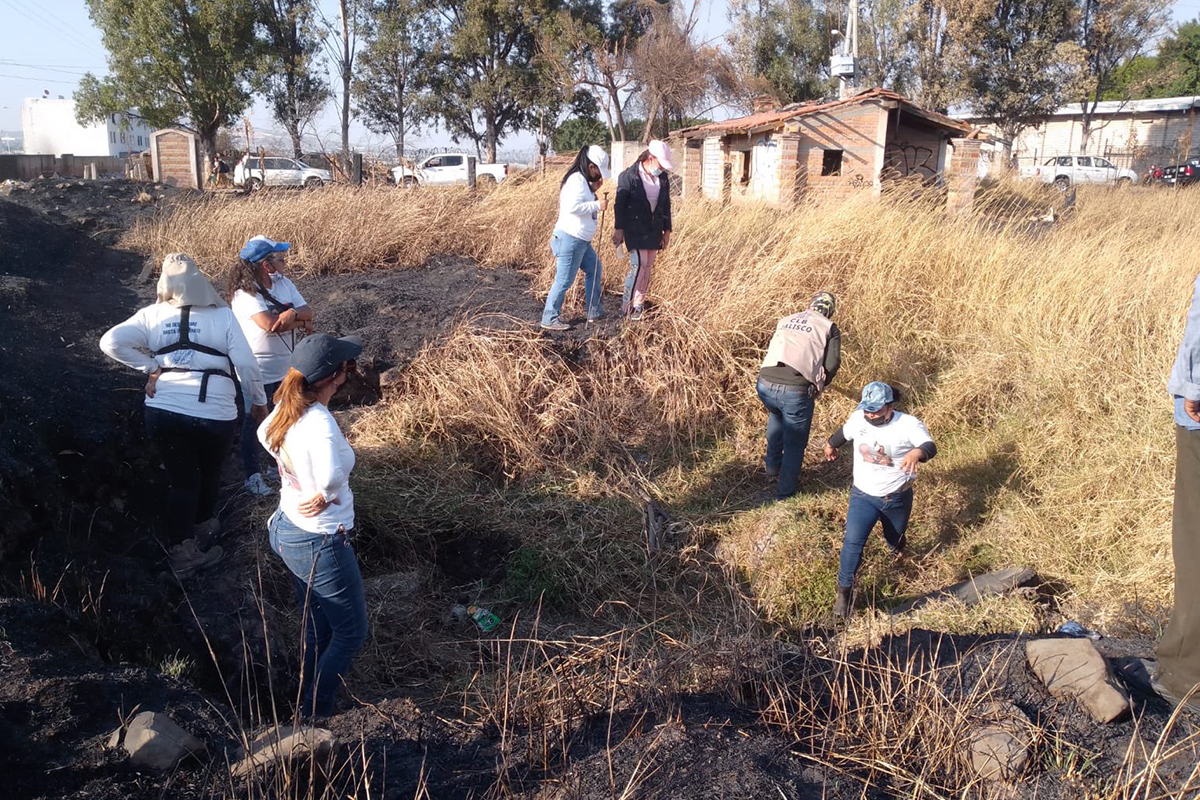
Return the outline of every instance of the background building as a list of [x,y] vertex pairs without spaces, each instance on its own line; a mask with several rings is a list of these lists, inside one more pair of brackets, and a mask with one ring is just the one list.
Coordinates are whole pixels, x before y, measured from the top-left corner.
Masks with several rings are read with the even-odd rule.
[[[1078,103],[1056,109],[1045,123],[1025,129],[1012,143],[1012,152],[1021,167],[1040,164],[1057,155],[1077,154],[1098,155],[1108,159],[1118,166],[1130,168],[1140,173],[1150,164],[1174,164],[1200,152],[1200,133],[1197,129],[1196,118],[1200,96],[1120,101],[1103,101],[1097,104],[1086,143],[1083,134],[1083,113]],[[982,127],[987,134],[999,139],[999,131],[990,119],[968,115],[954,115],[957,119]]]
[[103,122],[85,126],[80,125],[75,119],[75,103],[72,98],[26,98],[22,108],[23,150],[27,153],[59,156],[66,153],[82,156],[102,156],[121,157],[148,149],[151,129],[138,119],[124,114],[109,115]]

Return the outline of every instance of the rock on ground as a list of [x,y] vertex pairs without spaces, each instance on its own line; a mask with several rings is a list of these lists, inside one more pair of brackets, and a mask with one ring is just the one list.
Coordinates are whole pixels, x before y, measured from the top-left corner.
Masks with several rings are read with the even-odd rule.
[[207,751],[204,743],[180,727],[167,715],[155,712],[145,711],[136,715],[125,729],[123,739],[121,730],[115,731],[109,741],[110,747],[122,746],[129,755],[131,763],[140,767],[162,771],[169,770],[187,756],[200,756]]
[[967,759],[976,775],[988,781],[1013,781],[1021,775],[1028,761],[1031,743],[1030,729],[1027,717],[1016,705],[1006,702],[993,702],[985,705],[974,714],[982,723],[971,732],[966,741],[966,751]]
[[276,766],[287,766],[313,758],[319,763],[328,763],[336,749],[337,741],[332,732],[322,728],[279,726],[264,731],[251,741],[242,758],[232,769],[233,777],[242,778]]
[[1125,716],[1130,710],[1129,697],[1112,676],[1106,661],[1090,640],[1082,639],[1059,638],[1031,641],[1026,644],[1026,652],[1029,665],[1053,697],[1075,699],[1081,703],[1095,720],[1105,723],[1115,722]]

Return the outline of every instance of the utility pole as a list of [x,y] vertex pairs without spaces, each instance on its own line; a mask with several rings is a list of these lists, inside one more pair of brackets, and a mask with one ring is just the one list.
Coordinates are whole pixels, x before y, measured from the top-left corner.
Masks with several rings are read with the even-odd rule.
[[832,56],[830,62],[831,75],[839,79],[839,99],[844,99],[852,95],[857,87],[858,32],[859,0],[849,0],[846,28],[840,45]]

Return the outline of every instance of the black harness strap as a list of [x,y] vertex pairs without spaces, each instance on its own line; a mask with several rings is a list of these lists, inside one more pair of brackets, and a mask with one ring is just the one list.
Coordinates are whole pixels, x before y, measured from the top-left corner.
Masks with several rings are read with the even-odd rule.
[[208,382],[213,375],[218,375],[231,379],[235,385],[235,394],[239,387],[232,361],[227,353],[199,343],[193,343],[190,339],[190,321],[191,305],[181,307],[179,335],[179,340],[156,351],[154,356],[163,355],[185,349],[225,358],[229,361],[230,367],[229,371],[214,368],[201,370],[184,367],[160,367],[161,371],[168,372],[198,372],[202,373],[199,402],[206,402]]

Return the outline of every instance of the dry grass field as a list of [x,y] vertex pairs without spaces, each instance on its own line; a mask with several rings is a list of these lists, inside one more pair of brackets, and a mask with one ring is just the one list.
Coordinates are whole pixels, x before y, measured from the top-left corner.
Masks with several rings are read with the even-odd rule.
[[[380,558],[403,564],[424,530],[454,527],[503,533],[520,543],[507,562],[504,600],[576,620],[581,633],[627,630],[629,643],[593,640],[573,652],[592,653],[629,688],[637,665],[728,646],[732,637],[796,636],[829,616],[849,480],[849,459],[820,464],[819,443],[847,418],[865,381],[886,380],[903,390],[903,407],[925,420],[941,451],[920,473],[910,534],[911,563],[896,569],[873,538],[860,577],[860,612],[838,643],[845,648],[915,627],[957,633],[1038,633],[1071,618],[1111,635],[1155,638],[1171,602],[1170,516],[1174,452],[1170,402],[1164,390],[1197,269],[1187,237],[1200,212],[1200,194],[1145,190],[1081,192],[1075,211],[1051,224],[1029,219],[1062,199],[1024,186],[986,189],[975,217],[952,220],[929,198],[901,195],[781,211],[687,203],[676,214],[674,240],[654,269],[654,312],[645,324],[567,344],[529,328],[502,333],[467,321],[447,340],[431,345],[407,368],[400,389],[352,418],[352,440],[360,456],[355,485]],[[302,274],[416,268],[433,254],[453,253],[531,274],[531,291],[544,295],[554,271],[547,243],[556,212],[557,181],[533,179],[504,185],[478,198],[459,191],[332,190],[181,203],[130,233],[127,243],[154,256],[184,250],[217,275],[247,236],[261,232],[294,243],[293,268]],[[820,288],[837,294],[844,364],[831,391],[818,401],[801,494],[781,504],[767,504],[761,461],[764,418],[752,385],[775,319],[799,309]],[[857,698],[884,689],[873,717],[843,718],[820,752],[893,765],[899,785],[961,791],[965,781],[948,755],[947,698],[921,672],[888,663],[881,673],[917,675],[902,685],[827,672],[822,697]],[[970,609],[944,601],[893,619],[886,607],[986,570],[1015,565],[1034,567],[1046,589],[996,598]],[[651,558],[643,550],[640,504],[649,495],[676,516],[668,548]],[[914,725],[936,731],[936,742],[889,738],[887,708],[925,708]],[[804,702],[776,683],[768,663],[762,690],[788,730]],[[1097,797],[1134,797],[1146,779],[1147,760],[1135,758]],[[562,693],[558,659],[521,663],[529,686]],[[361,669],[382,681],[398,645],[377,631]],[[616,311],[625,262],[605,244],[606,307]],[[480,710],[509,699],[510,685],[473,689]],[[701,681],[702,661],[672,673],[672,686]],[[988,701],[998,683],[982,681],[968,694],[967,706]],[[748,645],[732,662],[748,663]]]

